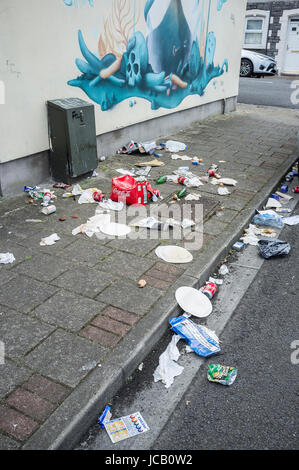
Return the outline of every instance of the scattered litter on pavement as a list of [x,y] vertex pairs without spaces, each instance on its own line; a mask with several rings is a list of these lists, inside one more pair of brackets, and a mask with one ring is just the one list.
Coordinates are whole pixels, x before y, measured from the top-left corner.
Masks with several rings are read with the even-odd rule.
[[173,335],[171,340],[166,349],[159,357],[159,364],[153,374],[154,378],[154,382],[160,381],[160,379],[167,389],[173,384],[175,377],[181,374],[184,368],[176,363],[180,355],[180,353],[177,347],[177,343],[182,338],[178,335]]
[[122,210],[124,206],[123,202],[119,201],[120,202],[113,201],[110,199],[106,199],[108,200],[103,200],[99,202],[99,206],[104,209],[109,210],[120,211]]
[[112,442],[115,443],[123,440],[140,434],[149,431],[149,427],[139,412],[136,412],[127,416],[115,419],[104,423],[105,428]]
[[97,172],[94,170],[91,176],[94,177],[98,177],[99,176]]
[[217,286],[218,285],[214,282],[208,281],[205,286],[200,289],[203,294],[207,296],[210,300],[213,298],[217,291],[218,290]]
[[110,223],[111,216],[108,214],[101,213],[94,216],[88,219],[86,223],[79,226],[72,230],[72,235],[76,235],[80,233],[86,234],[88,237],[92,237],[95,233],[99,233],[100,231],[101,226]]
[[201,291],[191,287],[186,286],[182,286],[177,289],[175,293],[175,297],[177,302],[184,312],[197,317],[203,318],[208,316],[212,311],[212,304],[208,297],[203,293]]
[[209,381],[218,383],[220,384],[229,386],[233,384],[237,376],[237,368],[230,366],[226,366],[218,364],[209,364],[208,366],[207,373],[207,377]]
[[133,177],[134,175],[135,177],[135,172],[130,171],[120,168],[118,169],[115,170],[115,171],[123,175],[129,175]]
[[146,162],[144,162],[136,163],[135,166],[140,167],[149,166],[154,167],[158,167],[166,165],[163,162],[156,159]]
[[219,195],[222,195],[220,196],[231,194],[228,190],[227,188],[223,187],[220,186],[217,191]]
[[194,200],[198,201],[200,199],[201,195],[189,194],[188,194],[185,199],[185,201],[190,201]]
[[254,224],[264,226],[269,226],[274,228],[281,229],[283,226],[283,221],[282,217],[277,214],[273,211],[271,210],[267,210],[269,211],[260,211],[259,214],[255,215],[252,220]]
[[41,239],[40,244],[40,246],[50,246],[56,243],[56,241],[60,240],[60,237],[56,234],[58,233],[55,233],[47,237]]
[[148,283],[144,280],[142,279],[138,281],[138,286],[141,288],[145,287],[147,284]]
[[294,198],[292,197],[294,196],[290,196],[286,194],[282,193],[278,191],[275,192],[277,193],[274,193],[281,197],[288,200],[288,201]]
[[182,222],[181,221],[181,226],[183,229],[191,227],[195,225],[195,222],[190,219],[184,218]]
[[111,191],[110,200],[117,202],[124,202],[128,205],[138,204],[139,205],[148,205],[151,201],[156,202],[160,196],[160,191],[151,187],[150,183],[145,180],[140,182],[135,179],[129,175],[124,175],[124,176],[112,178]]
[[135,175],[138,176],[148,176],[152,168],[151,166],[147,166],[145,167],[144,167],[138,170],[134,170]]
[[237,181],[233,179],[229,178],[221,178],[217,180],[218,182],[218,184],[223,183],[225,185],[231,186],[235,186],[237,183]]
[[129,233],[131,232],[131,228],[127,225],[113,222],[109,222],[99,226],[101,232],[107,235],[120,237],[125,236]]
[[211,277],[209,277],[209,281],[207,282],[212,282],[218,285],[222,285],[223,283],[223,279],[218,279]]
[[296,216],[287,217],[283,218],[283,223],[287,225],[295,225],[299,224],[299,215],[294,215]]
[[96,202],[94,198],[94,193],[102,193],[99,189],[95,188],[90,188],[83,191],[78,200],[78,204],[96,203],[94,202]]
[[181,142],[177,141],[168,140],[165,145],[165,150],[166,150],[170,152],[178,152],[183,150],[187,150],[187,145]]
[[244,229],[244,236],[240,238],[242,239],[245,244],[249,244],[255,246],[257,246],[259,240],[258,236],[276,237],[276,233],[275,230],[271,229],[272,228],[261,229],[257,227],[253,224],[250,224],[248,229]]
[[40,211],[44,214],[47,215],[53,214],[52,213],[56,212],[56,206],[54,205],[49,205],[51,206],[43,207],[44,208]]
[[142,372],[144,365],[143,361],[140,365],[139,363],[138,369],[140,372],[141,370]]
[[288,191],[288,185],[284,184],[283,184],[280,189],[281,193],[287,193]]
[[107,405],[104,410],[103,412],[98,419],[98,423],[103,430],[105,427],[105,423],[106,423],[111,420],[112,415],[111,408],[111,407]]
[[291,209],[289,208],[277,208],[275,209],[277,213],[290,213],[291,211]]
[[219,274],[224,276],[225,275],[229,273],[229,272],[228,268],[226,264],[224,264],[220,267],[219,272]]
[[267,202],[266,204],[266,208],[281,208],[281,203],[277,200],[274,198],[270,197]]
[[142,219],[138,221],[134,222],[134,221],[130,223],[130,226],[135,227],[145,228],[158,230],[162,231],[167,229],[168,228],[170,224],[161,222],[154,217],[147,217],[149,218]]
[[0,253],[0,264],[9,264],[14,262],[15,260],[15,258],[13,254],[8,252],[6,253]]
[[42,206],[47,207],[51,203],[54,196],[47,188],[43,193],[43,202],[41,204]]
[[188,155],[182,155],[182,156],[175,154],[174,154],[170,157],[174,160],[178,160],[177,159],[188,161],[186,160],[192,160],[192,158],[187,156]]
[[41,223],[44,222],[40,219],[26,219],[25,222],[30,223]]
[[170,246],[158,246],[155,251],[156,255],[160,258],[169,263],[187,263],[192,261],[193,259],[193,255],[187,250],[185,248],[173,245],[168,245]]
[[193,351],[200,356],[207,357],[213,354],[215,354],[221,351],[219,340],[215,334],[207,328],[202,326],[195,323],[184,315],[176,318],[172,318],[169,320],[172,330],[186,340]]
[[232,247],[233,250],[239,251],[243,250],[244,247],[244,243],[239,241],[235,243],[234,244]]
[[71,186],[70,184],[60,183],[55,183],[53,186],[53,188],[57,188],[66,190],[70,188]]
[[295,193],[299,193],[299,186],[295,186],[293,189],[294,194]]
[[284,241],[275,238],[270,240],[266,239],[263,239],[259,240],[258,245],[259,251],[262,256],[266,259],[268,259],[271,257],[283,255],[287,255],[290,251],[291,249],[290,244]]

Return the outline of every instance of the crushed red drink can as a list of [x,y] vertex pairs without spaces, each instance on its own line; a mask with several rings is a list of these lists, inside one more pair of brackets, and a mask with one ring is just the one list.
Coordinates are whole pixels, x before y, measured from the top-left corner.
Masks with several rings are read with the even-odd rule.
[[209,169],[207,172],[207,173],[209,177],[214,176],[216,176],[217,172],[217,169]]
[[178,183],[183,184],[184,184],[187,178],[182,176],[181,175],[178,179]]
[[100,192],[94,192],[93,195],[94,200],[99,202],[104,198],[104,194]]
[[208,282],[205,287],[204,287],[202,292],[210,299],[212,299],[217,291],[217,287],[216,283],[210,282]]
[[295,192],[293,193],[299,193],[299,186],[295,186],[293,191]]

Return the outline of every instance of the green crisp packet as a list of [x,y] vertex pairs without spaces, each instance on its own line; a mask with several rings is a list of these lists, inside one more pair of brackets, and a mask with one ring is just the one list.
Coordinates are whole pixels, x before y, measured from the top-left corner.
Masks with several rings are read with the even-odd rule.
[[218,364],[209,364],[207,371],[207,377],[209,381],[216,382],[225,385],[230,385],[235,381],[237,374],[237,368]]

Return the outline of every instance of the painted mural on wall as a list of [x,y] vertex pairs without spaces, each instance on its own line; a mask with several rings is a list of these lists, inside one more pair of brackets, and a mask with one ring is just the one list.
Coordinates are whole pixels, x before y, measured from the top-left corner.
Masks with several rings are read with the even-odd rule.
[[86,5],[92,6],[93,8],[94,4],[94,0],[62,0],[66,6],[82,7]]
[[89,98],[99,104],[104,112],[126,99],[141,97],[151,102],[151,109],[157,109],[161,107],[170,109],[178,106],[187,95],[203,95],[209,82],[228,71],[228,62],[225,58],[220,66],[213,63],[217,42],[214,32],[209,30],[210,13],[219,14],[227,0],[147,0],[143,12],[147,28],[146,38],[141,31],[136,31],[136,24],[141,13],[138,9],[138,0],[112,0],[112,12],[106,20],[98,42],[98,56],[91,52],[85,43],[82,32],[78,31],[78,39],[81,52],[85,60],[77,58],[75,62],[82,75],[69,81],[69,85],[81,88]]

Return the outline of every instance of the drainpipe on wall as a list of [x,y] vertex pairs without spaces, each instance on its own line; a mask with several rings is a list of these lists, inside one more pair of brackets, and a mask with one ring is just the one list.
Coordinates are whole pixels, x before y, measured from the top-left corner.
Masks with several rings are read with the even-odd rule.
[[269,21],[267,34],[266,49],[266,55],[268,55],[268,44],[269,34],[271,21],[272,13],[273,2],[271,2],[270,5],[270,16]]

